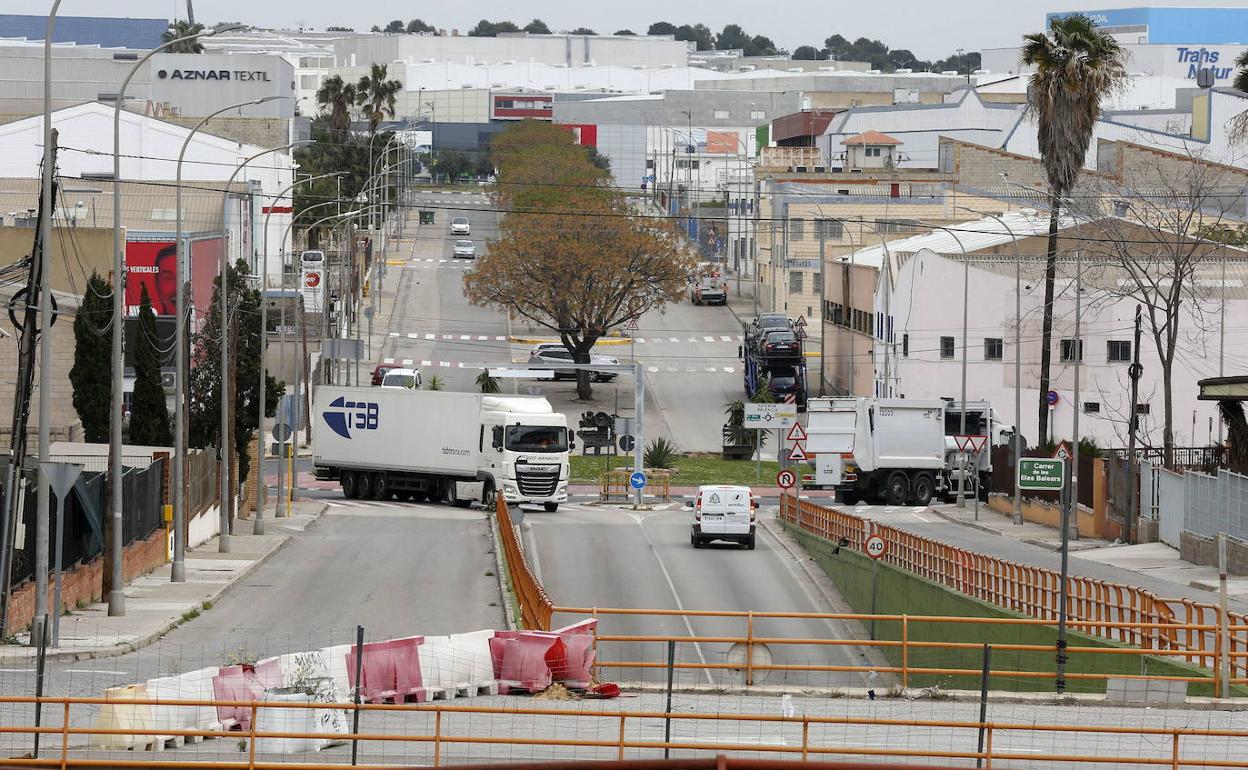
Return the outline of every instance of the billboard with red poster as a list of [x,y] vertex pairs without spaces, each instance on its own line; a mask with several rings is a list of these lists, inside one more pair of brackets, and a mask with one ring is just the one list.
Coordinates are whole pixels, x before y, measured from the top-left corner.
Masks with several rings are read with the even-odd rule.
[[[127,315],[137,314],[141,300],[142,288],[146,288],[156,315],[176,315],[177,264],[175,243],[171,241],[130,241],[126,243],[125,261],[127,274],[125,296]],[[194,308],[192,329],[197,330],[203,322],[212,299],[213,282],[218,274],[222,244],[218,237],[191,242],[191,289]]]
[[576,144],[589,147],[597,147],[597,126],[594,124],[558,124],[563,128],[572,132]]

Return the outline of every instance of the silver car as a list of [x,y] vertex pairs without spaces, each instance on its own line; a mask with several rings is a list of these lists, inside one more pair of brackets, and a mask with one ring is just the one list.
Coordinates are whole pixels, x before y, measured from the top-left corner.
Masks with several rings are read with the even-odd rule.
[[[572,353],[561,343],[542,343],[532,351],[528,364],[548,366],[554,372],[554,379],[567,378],[576,378],[576,369],[562,369],[555,366],[560,363],[573,363]],[[590,364],[608,364],[615,365],[619,363],[617,357],[591,353],[590,358]],[[590,378],[596,382],[608,382],[616,378],[617,373],[612,371],[593,371]]]
[[466,258],[475,259],[476,255],[475,244],[469,240],[456,240],[453,245],[453,256],[456,258]]

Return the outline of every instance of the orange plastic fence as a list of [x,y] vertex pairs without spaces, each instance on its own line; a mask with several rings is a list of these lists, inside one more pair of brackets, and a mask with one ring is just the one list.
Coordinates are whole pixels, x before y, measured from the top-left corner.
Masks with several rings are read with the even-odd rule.
[[[1052,570],[1017,563],[946,544],[785,494],[781,499],[779,519],[830,542],[844,537],[852,549],[862,551],[865,539],[874,532],[889,544],[882,561],[983,601],[1037,619],[1055,622],[1058,618],[1060,574]],[[1067,576],[1069,619],[1081,621],[1084,633],[1148,650],[1180,650],[1185,661],[1217,670],[1223,637],[1215,632],[1219,619],[1218,606],[1185,599],[1166,599],[1138,587],[1075,576]],[[1242,653],[1248,650],[1248,631],[1243,614],[1228,611],[1231,677],[1238,678],[1248,675],[1248,666]]]
[[[1014,761],[1032,765],[1039,763],[1180,767],[1197,766],[1248,768],[1248,755],[1230,742],[1248,740],[1248,729],[1118,725],[1018,723],[886,718],[871,716],[834,716],[603,710],[426,704],[369,704],[135,699],[125,701],[128,706],[239,706],[254,709],[330,709],[422,713],[434,719],[432,734],[413,729],[383,733],[274,732],[257,730],[258,719],[253,719],[247,732],[171,729],[164,727],[87,728],[73,723],[70,706],[101,706],[111,703],[107,698],[20,697],[0,696],[0,703],[34,704],[39,699],[49,714],[60,712],[60,722],[41,726],[0,726],[0,734],[39,734],[60,739],[55,756],[11,758],[0,763],[4,767],[130,767],[319,770],[346,767],[346,759],[336,762],[277,762],[256,760],[255,739],[292,738],[376,741],[401,745],[430,744],[434,766],[442,766],[442,748],[454,745],[581,747],[614,749],[621,760],[627,751],[676,749],[703,752],[739,751],[769,753],[794,759],[829,756],[980,760],[990,769],[995,761]],[[136,752],[118,760],[70,754],[71,739],[87,736],[159,736],[248,738],[247,761],[223,761],[219,758],[149,759]],[[773,732],[786,724],[801,728],[801,742],[767,743],[710,739],[643,740],[629,735],[629,727],[668,718],[681,723],[737,725],[736,734],[743,735],[766,724]],[[529,737],[508,734],[517,715],[614,722],[620,726],[614,739],[562,738],[552,734]],[[931,740],[927,746],[871,746],[858,743],[854,736],[878,726],[948,731],[949,740]],[[1056,753],[1034,748],[1012,751],[994,747],[994,740],[1010,732],[1031,736],[1026,745],[1035,747],[1041,734],[1049,734]],[[1138,748],[1135,755],[1121,756],[1095,750],[1079,753],[1081,746],[1098,746],[1098,740],[1078,740],[1079,736],[1118,736],[1123,744]],[[476,732],[456,734],[450,716],[471,715]],[[812,735],[811,726],[841,726],[853,729]],[[985,739],[982,750],[969,750],[969,743],[981,729]],[[967,751],[946,747],[965,744]]]
[[550,630],[551,626],[552,603],[542,586],[529,567],[523,553],[523,548],[510,518],[507,504],[499,494],[496,498],[496,517],[506,563],[520,611],[522,625],[527,629]]

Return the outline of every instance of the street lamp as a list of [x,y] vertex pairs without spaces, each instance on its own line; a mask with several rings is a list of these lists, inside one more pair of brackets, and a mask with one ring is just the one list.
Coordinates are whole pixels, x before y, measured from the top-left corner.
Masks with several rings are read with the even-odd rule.
[[[113,279],[112,380],[110,409],[109,478],[115,480],[122,479],[122,439],[124,343],[125,291],[126,278],[121,230],[120,116],[129,84],[140,68],[157,53],[184,42],[236,30],[239,26],[230,26],[180,37],[161,44],[139,58],[124,78],[114,102],[113,229],[114,258],[113,263]],[[113,548],[110,554],[111,587],[108,598],[109,616],[125,616],[125,602],[121,550],[123,539],[122,511],[124,504],[122,483],[110,483],[111,510],[109,516]]]
[[[1021,425],[1021,258],[1018,242],[1018,238],[1002,217],[994,214],[981,212],[964,206],[958,206],[960,209],[993,219],[1001,225],[1011,240],[1015,258],[1016,331],[1015,338],[1015,416],[1014,455],[1016,464],[1025,448],[1022,444]],[[1024,524],[1021,502],[1021,490],[1016,482],[1013,501],[1012,524],[1019,525]]]
[[[230,530],[231,520],[227,500],[230,495],[229,477],[230,463],[229,389],[226,385],[229,379],[228,311],[227,307],[229,254],[227,233],[227,242],[221,252],[220,265],[220,288],[219,292],[222,342],[221,346],[220,441],[220,505],[219,516],[220,522],[219,553],[231,552]],[[312,140],[300,140],[256,153],[242,161],[234,170],[225,185],[222,197],[222,232],[226,233],[226,213],[230,188],[241,171],[252,161],[264,155],[290,149],[296,145],[308,143]],[[259,393],[263,401],[264,395],[263,388]],[[262,468],[252,471],[260,472]]]
[[[260,535],[265,534],[262,498],[265,468],[264,434],[263,429],[267,398],[266,362],[267,344],[267,310],[268,304],[265,298],[265,291],[267,287],[269,218],[273,207],[269,206],[264,218],[264,247],[258,272],[261,297],[261,318],[259,374],[259,390],[257,424],[257,453],[256,517],[253,524],[253,534]],[[331,172],[295,181],[272,196],[275,201],[279,200],[298,185],[326,178],[341,176],[347,172]],[[315,205],[331,205],[337,203],[337,199]],[[296,215],[292,214],[291,222],[287,229],[294,224]]]
[[184,260],[184,239],[182,215],[182,166],[186,150],[195,134],[211,119],[228,111],[288,97],[280,96],[266,96],[220,108],[201,119],[186,136],[179,151],[176,175],[176,234],[175,247],[177,268],[176,307],[177,311],[176,328],[175,458],[174,477],[175,490],[174,519],[174,553],[171,571],[171,582],[185,582],[185,541],[184,532],[185,510],[184,468],[186,448],[185,423],[185,403],[186,327],[185,286],[189,277],[189,260]]

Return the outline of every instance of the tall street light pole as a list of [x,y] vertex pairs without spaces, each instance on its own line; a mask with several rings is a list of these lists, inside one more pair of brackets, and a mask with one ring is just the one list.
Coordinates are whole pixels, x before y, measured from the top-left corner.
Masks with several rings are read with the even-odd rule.
[[114,106],[113,227],[113,321],[111,353],[112,364],[110,414],[109,469],[111,509],[109,519],[112,547],[109,553],[110,587],[108,598],[108,614],[113,617],[126,615],[122,567],[123,529],[122,512],[124,507],[123,486],[120,482],[123,474],[122,447],[123,443],[124,331],[126,277],[121,222],[120,116],[130,82],[142,67],[157,53],[184,42],[236,29],[229,27],[218,30],[210,30],[174,39],[160,45],[143,55],[127,73],[115,98]]
[[[228,278],[229,254],[227,233],[227,242],[222,249],[219,268],[220,289],[219,293],[222,340],[220,370],[221,391],[220,396],[220,460],[219,467],[221,503],[219,513],[220,522],[219,553],[231,553],[231,526],[230,507],[226,502],[231,496],[230,485],[231,451],[229,438],[231,433],[229,422],[230,411],[229,364],[229,330],[227,301],[229,282]],[[221,220],[223,233],[227,232],[227,211],[230,188],[243,169],[252,161],[266,154],[288,150],[297,145],[307,143],[311,140],[302,140],[261,151],[243,160],[235,169],[227,181],[223,190]],[[262,468],[252,469],[262,479]],[[264,393],[263,388],[259,394],[263,401]]]
[[174,551],[171,573],[171,582],[185,582],[185,539],[184,530],[186,518],[185,503],[184,470],[186,449],[185,416],[186,321],[185,288],[190,273],[189,254],[185,252],[182,211],[182,167],[186,150],[195,134],[214,117],[229,111],[286,97],[268,96],[234,104],[219,109],[202,118],[185,137],[179,152],[176,175],[176,237],[175,242],[177,270],[176,303],[177,316],[176,321],[175,427],[174,508]]
[[[960,434],[966,435],[967,404],[968,342],[969,288],[969,259],[964,244],[954,231],[947,227],[932,225],[934,229],[942,230],[954,239],[962,253],[964,270],[963,292],[961,378],[960,403]],[[961,477],[959,481],[956,498],[957,507],[965,507],[966,465],[965,452],[959,452],[962,457],[961,466]]]
[[[39,345],[39,421],[38,446],[40,471],[37,497],[36,552],[36,605],[31,637],[31,646],[41,646],[47,638],[48,599],[47,594],[49,546],[50,479],[48,473],[50,466],[50,406],[52,387],[51,366],[52,358],[51,335],[51,222],[54,212],[52,207],[53,147],[54,134],[51,123],[52,43],[57,13],[61,0],[54,0],[47,20],[44,44],[43,151],[41,183],[42,215],[40,219],[40,281],[39,312],[40,328]],[[59,606],[53,610],[61,613]]]
[[[263,228],[264,234],[263,252],[258,272],[261,298],[261,314],[259,376],[256,452],[257,475],[256,498],[256,516],[253,523],[253,534],[258,535],[266,534],[263,516],[263,494],[265,479],[264,422],[267,398],[266,360],[267,348],[267,312],[268,304],[264,294],[267,288],[269,219],[274,206],[270,205],[265,215]],[[272,196],[275,203],[300,184],[308,183],[331,177],[339,177],[346,172],[332,172],[297,180]],[[336,205],[336,199],[315,205]],[[291,222],[287,230],[295,223],[295,216],[292,212]]]
[[[982,212],[963,206],[957,206],[966,211],[994,219],[1010,237],[1015,258],[1015,358],[1014,362],[1015,376],[1014,394],[1015,398],[1014,455],[1016,467],[1022,452],[1025,448],[1022,443],[1021,422],[1021,257],[1018,242],[1018,238],[1002,217],[994,214]],[[1020,525],[1024,523],[1021,501],[1021,490],[1018,485],[1016,472],[1014,487],[1012,518],[1013,525]]]

